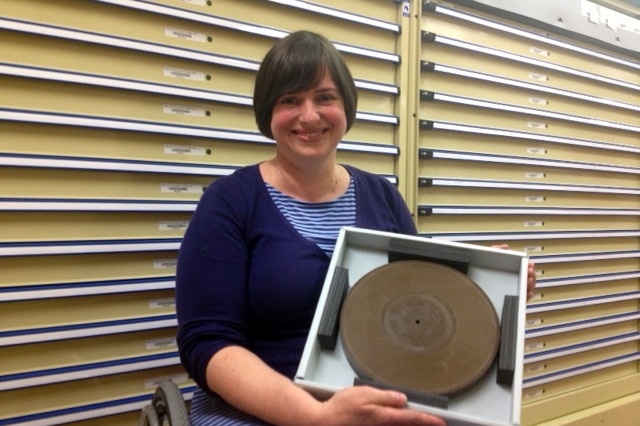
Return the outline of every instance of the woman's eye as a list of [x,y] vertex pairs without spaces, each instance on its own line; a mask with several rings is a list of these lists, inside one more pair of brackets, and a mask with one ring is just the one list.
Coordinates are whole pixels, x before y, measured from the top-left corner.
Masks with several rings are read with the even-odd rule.
[[280,99],[279,103],[287,105],[292,105],[296,103],[297,102],[296,98],[292,97],[284,97]]
[[332,102],[336,100],[336,98],[334,95],[330,94],[323,94],[318,97],[318,100],[323,103],[327,103]]

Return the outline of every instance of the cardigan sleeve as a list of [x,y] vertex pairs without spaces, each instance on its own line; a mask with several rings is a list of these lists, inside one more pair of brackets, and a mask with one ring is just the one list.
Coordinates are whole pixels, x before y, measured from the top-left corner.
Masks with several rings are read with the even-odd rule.
[[205,191],[193,215],[180,247],[176,275],[176,307],[178,319],[178,330],[177,339],[182,363],[193,378],[202,388],[206,389],[206,369],[210,359],[219,349],[232,344],[247,346],[247,307],[246,287],[249,260],[245,234],[247,213],[243,211],[242,188],[236,188],[233,181],[221,178]]

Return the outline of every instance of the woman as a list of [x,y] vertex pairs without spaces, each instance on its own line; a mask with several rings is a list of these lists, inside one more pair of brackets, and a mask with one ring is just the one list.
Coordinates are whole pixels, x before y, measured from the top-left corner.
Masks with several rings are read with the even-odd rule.
[[401,393],[360,386],[343,389],[326,401],[318,401],[291,381],[299,362],[339,229],[346,225],[409,234],[417,232],[410,213],[395,187],[383,178],[336,162],[336,147],[355,120],[357,94],[350,72],[337,51],[327,39],[317,34],[301,31],[278,41],[265,57],[257,74],[254,93],[254,110],[259,131],[276,142],[276,156],[270,160],[240,169],[230,176],[220,178],[208,188],[198,205],[181,245],[176,281],[177,308],[179,325],[178,340],[182,362],[198,385],[192,401],[191,416],[193,426],[204,425],[444,425],[441,419],[406,408],[406,397]]

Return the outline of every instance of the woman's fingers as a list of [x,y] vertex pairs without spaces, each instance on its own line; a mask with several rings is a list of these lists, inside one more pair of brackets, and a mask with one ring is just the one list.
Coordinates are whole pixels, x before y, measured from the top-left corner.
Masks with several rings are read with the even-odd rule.
[[[533,296],[536,284],[535,264],[531,260],[528,265],[527,274],[527,301]],[[509,244],[497,244],[491,246],[494,248],[505,249],[509,249]]]
[[407,408],[407,395],[395,391],[378,389],[368,386],[355,386],[338,391],[331,399],[327,401],[326,407],[329,411],[324,418],[334,420],[330,424],[343,425],[364,424],[374,426],[383,426],[387,425],[400,426],[404,425],[419,426],[446,426],[444,420],[436,416]]

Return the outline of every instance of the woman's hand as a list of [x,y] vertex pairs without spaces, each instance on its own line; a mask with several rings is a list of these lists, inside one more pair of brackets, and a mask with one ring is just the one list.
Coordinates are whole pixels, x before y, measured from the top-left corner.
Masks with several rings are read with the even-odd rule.
[[529,260],[527,272],[528,270],[527,277],[527,300],[531,299],[532,295],[533,296],[536,284],[536,281],[535,266],[534,262],[530,261]]
[[438,417],[407,408],[407,398],[404,394],[395,391],[381,390],[368,386],[355,386],[342,389],[337,392],[329,399],[323,402],[314,424],[326,426],[344,426],[359,425],[378,426],[389,425],[400,426],[404,425],[421,426],[446,426],[444,420]]
[[[533,261],[529,261],[528,265],[527,274],[527,300],[531,299],[535,290],[536,282],[535,265]],[[491,247],[503,249],[507,249],[510,247],[506,244],[500,244],[498,245],[494,245]]]

